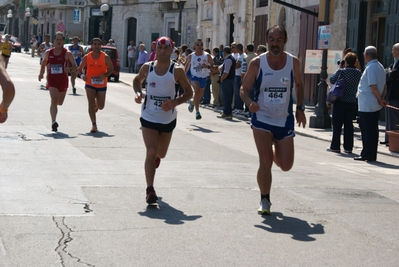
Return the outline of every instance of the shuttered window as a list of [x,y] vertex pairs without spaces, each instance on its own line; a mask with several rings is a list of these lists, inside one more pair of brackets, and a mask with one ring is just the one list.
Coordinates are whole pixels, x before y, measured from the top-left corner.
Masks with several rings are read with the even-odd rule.
[[259,4],[258,7],[263,7],[268,6],[268,0],[259,0]]

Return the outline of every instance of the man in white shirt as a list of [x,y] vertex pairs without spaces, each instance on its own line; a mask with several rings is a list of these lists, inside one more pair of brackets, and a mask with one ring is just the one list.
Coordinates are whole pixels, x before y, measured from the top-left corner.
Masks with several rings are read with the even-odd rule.
[[134,72],[135,68],[135,64],[137,56],[137,51],[135,46],[134,45],[134,41],[130,41],[130,44],[127,49],[128,53],[128,59],[129,73],[130,73]]

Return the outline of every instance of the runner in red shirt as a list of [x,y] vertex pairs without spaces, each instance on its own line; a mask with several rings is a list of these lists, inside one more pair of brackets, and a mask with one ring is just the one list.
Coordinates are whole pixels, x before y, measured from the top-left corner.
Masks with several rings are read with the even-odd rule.
[[40,73],[38,77],[40,82],[43,77],[46,66],[47,68],[47,78],[51,100],[50,112],[52,121],[52,130],[56,132],[58,129],[58,123],[56,122],[56,118],[58,110],[57,105],[62,105],[64,101],[67,89],[68,89],[68,75],[69,71],[77,71],[77,66],[73,54],[69,51],[63,47],[64,43],[64,36],[62,32],[57,32],[54,47],[46,51],[43,61],[41,65]]

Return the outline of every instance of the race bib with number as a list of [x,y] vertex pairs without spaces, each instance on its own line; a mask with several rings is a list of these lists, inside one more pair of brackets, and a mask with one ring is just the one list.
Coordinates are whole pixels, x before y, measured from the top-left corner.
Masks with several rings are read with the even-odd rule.
[[94,84],[104,84],[104,80],[99,78],[100,77],[92,77],[91,79],[91,83]]
[[51,64],[50,67],[51,74],[62,74],[63,72],[63,68],[62,64]]
[[198,63],[192,68],[194,69],[196,73],[201,73],[202,72],[204,68],[201,64],[202,63]]
[[149,105],[149,109],[153,111],[158,111],[162,110],[162,106],[163,100],[170,99],[172,98],[168,96],[167,97],[163,97],[150,95],[149,100],[150,100]]
[[264,90],[264,103],[265,105],[272,104],[285,104],[287,100],[287,88],[285,87],[266,87]]

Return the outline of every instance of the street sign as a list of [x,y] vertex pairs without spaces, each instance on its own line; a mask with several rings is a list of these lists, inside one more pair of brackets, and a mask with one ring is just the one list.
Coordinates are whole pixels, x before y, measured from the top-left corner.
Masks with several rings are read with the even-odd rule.
[[38,20],[36,19],[34,19],[33,22],[34,25],[37,25],[38,24]]
[[57,31],[64,32],[66,28],[64,23],[62,22],[61,22],[57,24],[56,27]]
[[73,23],[75,24],[79,24],[81,21],[81,10],[79,8],[75,8],[74,10],[73,17]]
[[318,33],[318,49],[327,49],[329,48],[331,32],[331,26],[329,25],[322,25],[324,26],[319,26]]
[[[323,51],[321,50],[306,50],[305,66],[304,73],[307,74],[320,74],[321,70],[322,62],[322,55]],[[327,73],[329,74],[333,74],[337,70],[339,66],[338,66],[337,62],[342,60],[342,51],[338,50],[328,50],[327,63]]]

